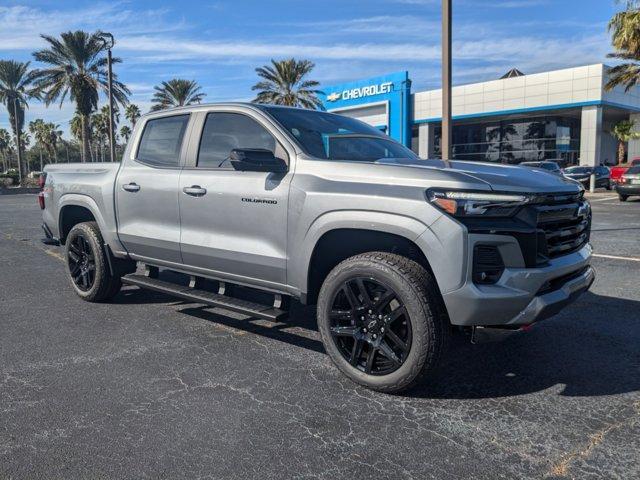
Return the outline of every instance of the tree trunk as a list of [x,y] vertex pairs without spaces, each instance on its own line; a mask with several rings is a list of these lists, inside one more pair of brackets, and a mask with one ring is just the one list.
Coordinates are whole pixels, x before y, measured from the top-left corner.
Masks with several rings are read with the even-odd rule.
[[40,170],[42,173],[43,169],[43,163],[42,148],[40,148],[39,150],[40,156],[39,154],[40,160]]
[[82,154],[81,159],[83,163],[89,161],[91,155],[90,150],[90,127],[89,123],[90,121],[88,115],[81,115],[82,139]]
[[623,141],[619,141],[618,146],[618,163],[619,165],[624,163],[625,157],[625,146]]

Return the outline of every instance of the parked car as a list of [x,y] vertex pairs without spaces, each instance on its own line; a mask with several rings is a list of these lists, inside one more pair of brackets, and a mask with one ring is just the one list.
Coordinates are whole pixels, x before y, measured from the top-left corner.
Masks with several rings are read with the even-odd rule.
[[617,191],[620,201],[626,201],[629,196],[633,196],[640,195],[640,164],[629,168],[622,176],[621,182],[617,186]]
[[622,177],[628,170],[630,168],[637,165],[640,165],[640,158],[634,158],[631,163],[625,164],[621,164],[614,166],[612,166],[610,170],[611,174],[611,183],[614,188],[616,188],[618,184],[622,182]]
[[[473,341],[518,330],[553,315],[588,289],[594,280],[589,239],[591,211],[580,186],[570,180],[513,166],[458,161],[424,160],[377,129],[352,118],[319,111],[264,105],[232,103],[192,106],[150,113],[137,121],[120,163],[47,165],[43,195],[43,227],[50,242],[63,243],[70,285],[83,300],[101,303],[116,295],[123,283],[163,292],[192,302],[216,306],[255,317],[277,321],[287,318],[287,298],[317,305],[317,320],[324,347],[337,367],[354,382],[386,393],[403,390],[433,371],[442,358],[454,327],[468,331]],[[256,303],[238,298],[236,284],[260,290],[271,298],[271,303]],[[160,267],[188,274],[189,286],[160,279]],[[145,274],[136,274],[136,261],[145,265]]]
[[591,167],[585,166],[575,166],[564,169],[563,172],[564,176],[581,184],[587,189],[590,188],[590,175],[595,172],[596,176],[595,188],[604,188],[608,190],[612,189],[611,179],[611,175],[608,167],[604,166]]
[[559,176],[563,175],[562,171],[560,167],[557,162],[551,161],[538,161],[536,162],[523,162],[519,164],[522,166],[532,168],[536,168],[541,169]]

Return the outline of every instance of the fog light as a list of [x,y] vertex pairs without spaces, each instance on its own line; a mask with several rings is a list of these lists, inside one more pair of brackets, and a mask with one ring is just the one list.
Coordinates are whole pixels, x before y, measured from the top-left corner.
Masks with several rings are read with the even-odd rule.
[[488,245],[478,245],[474,247],[473,267],[473,271],[472,275],[474,284],[495,284],[500,279],[505,267],[499,251],[496,246]]

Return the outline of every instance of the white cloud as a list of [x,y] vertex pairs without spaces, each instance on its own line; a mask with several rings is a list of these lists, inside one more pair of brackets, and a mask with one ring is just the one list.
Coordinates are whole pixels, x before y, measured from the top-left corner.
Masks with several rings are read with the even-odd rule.
[[126,3],[122,2],[111,3],[98,3],[86,9],[55,10],[45,11],[40,9],[19,5],[8,7],[0,6],[0,49],[5,50],[34,50],[43,46],[45,42],[41,39],[40,34],[57,35],[61,32],[78,29],[93,31],[98,29],[126,34],[152,32],[156,33],[178,31],[184,27],[184,21],[180,20],[169,22],[165,21],[166,9],[134,11],[125,7]]

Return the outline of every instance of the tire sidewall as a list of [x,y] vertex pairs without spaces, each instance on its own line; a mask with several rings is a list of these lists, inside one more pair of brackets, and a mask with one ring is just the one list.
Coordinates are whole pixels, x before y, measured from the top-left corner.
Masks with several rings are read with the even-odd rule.
[[[419,299],[424,296],[424,292],[419,292],[397,271],[384,263],[369,259],[349,259],[336,267],[326,278],[319,295],[318,304],[318,325],[325,348],[333,361],[339,369],[355,382],[371,388],[385,389],[392,385],[400,385],[411,382],[421,371],[425,362],[427,350],[435,347],[426,340],[429,336],[427,330],[434,327],[429,318],[429,312],[425,311],[424,306]],[[334,296],[345,281],[357,277],[370,278],[392,289],[402,302],[407,310],[412,330],[412,340],[409,354],[401,367],[390,374],[379,376],[367,374],[354,367],[342,356],[331,335],[329,314]]]

